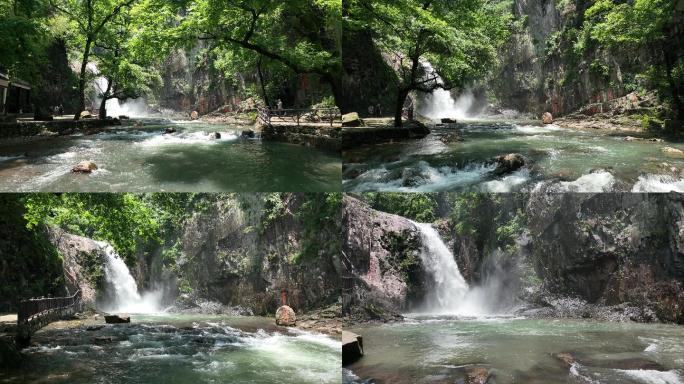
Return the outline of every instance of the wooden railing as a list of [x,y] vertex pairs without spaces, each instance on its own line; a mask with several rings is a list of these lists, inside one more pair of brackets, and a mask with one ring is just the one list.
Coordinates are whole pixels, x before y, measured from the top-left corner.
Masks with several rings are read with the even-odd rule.
[[81,291],[79,290],[71,296],[63,297],[49,297],[33,298],[21,301],[19,305],[18,318],[18,324],[29,323],[38,317],[46,315],[52,312],[61,311],[72,309],[75,311],[80,308],[81,296]]
[[17,335],[16,339],[19,346],[27,346],[33,333],[52,322],[59,320],[72,315],[82,310],[81,290],[79,290],[71,296],[63,297],[48,297],[34,298],[23,300],[19,303],[19,308],[17,318]]
[[299,126],[303,118],[307,122],[326,122],[333,126],[335,121],[341,121],[341,114],[338,108],[318,108],[296,109],[279,109],[263,108],[258,108],[258,118],[261,123],[269,126],[275,122],[281,122],[286,123],[290,121],[297,124]]

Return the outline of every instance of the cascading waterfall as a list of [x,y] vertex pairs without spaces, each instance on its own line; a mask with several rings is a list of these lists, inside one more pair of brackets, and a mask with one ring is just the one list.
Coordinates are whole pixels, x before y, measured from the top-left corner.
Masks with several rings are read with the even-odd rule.
[[[131,117],[143,117],[149,115],[149,109],[146,102],[143,98],[132,99],[122,102],[115,98],[107,100],[106,105],[106,111],[108,116],[117,117],[123,115]],[[94,102],[93,108],[98,109],[102,99],[101,95],[107,88],[108,82],[103,76],[97,76],[94,80],[94,91],[95,93],[93,98]],[[89,66],[89,70],[96,74],[100,74],[95,64],[91,63]]]
[[464,279],[453,256],[435,228],[430,223],[412,223],[420,230],[422,247],[420,256],[423,267],[432,279],[432,290],[426,296],[420,309],[422,313],[438,315],[477,316],[491,314],[491,304],[488,299],[493,296],[490,290],[493,286],[471,288]]
[[122,258],[116,252],[111,245],[105,242],[98,242],[104,252],[106,257],[105,272],[109,297],[108,302],[104,303],[102,309],[108,312],[143,313],[156,313],[161,311],[161,307],[162,291],[156,291],[146,292],[141,295],[138,290],[136,282]]
[[[421,115],[431,119],[450,118],[461,120],[468,118],[468,113],[474,102],[474,95],[468,90],[462,93],[457,100],[454,100],[450,91],[441,88],[437,88],[431,94],[425,94],[421,99],[418,106],[418,113]],[[437,84],[444,84],[443,80],[437,73],[429,62],[423,62],[424,71],[431,76],[435,75]]]

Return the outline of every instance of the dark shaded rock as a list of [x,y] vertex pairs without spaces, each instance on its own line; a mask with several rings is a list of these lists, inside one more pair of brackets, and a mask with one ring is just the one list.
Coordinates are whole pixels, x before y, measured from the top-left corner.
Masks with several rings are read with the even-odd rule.
[[171,134],[176,132],[176,129],[173,127],[167,127],[166,129],[165,127],[164,134]]
[[253,138],[255,137],[255,133],[253,130],[249,129],[247,130],[243,130],[241,133],[241,137],[244,138]]
[[95,331],[100,330],[104,328],[104,325],[98,325],[94,326],[90,326],[85,329],[88,331]]
[[457,121],[456,119],[448,118],[442,118],[441,121],[442,124],[453,124],[457,123]]
[[92,340],[95,340],[93,341],[100,344],[105,343],[110,343],[113,341],[113,337],[109,336],[103,336],[101,337],[96,337]]
[[500,175],[511,173],[521,168],[525,165],[525,160],[523,156],[519,154],[515,153],[510,153],[512,154],[502,155],[495,158],[494,161],[497,165],[497,167],[493,172]]
[[343,366],[348,365],[356,361],[361,358],[364,354],[363,345],[363,340],[362,336],[346,331],[342,331],[342,362]]
[[115,324],[126,323],[130,323],[130,316],[122,315],[105,315],[105,320],[107,324]]
[[131,118],[128,116],[124,115],[120,115],[117,117],[121,120],[128,120]]
[[210,133],[209,136],[212,139],[221,139],[221,134],[218,132],[212,132],[214,133]]
[[464,141],[463,137],[456,132],[452,132],[448,134],[441,137],[440,140],[443,143],[447,144],[449,143],[462,142]]

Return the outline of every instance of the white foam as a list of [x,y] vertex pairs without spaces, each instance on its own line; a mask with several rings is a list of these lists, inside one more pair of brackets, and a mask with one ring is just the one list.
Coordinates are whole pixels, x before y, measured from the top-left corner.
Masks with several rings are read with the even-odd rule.
[[682,376],[676,371],[672,370],[668,371],[646,370],[619,370],[619,371],[632,378],[639,380],[644,383],[651,384],[684,384]]
[[[599,192],[609,192],[613,187],[616,181],[615,177],[609,172],[605,171],[601,171],[583,175],[574,181],[565,182],[567,181],[556,182],[552,184],[549,189],[549,192],[563,193],[568,192],[582,193]],[[550,182],[542,181],[536,185],[534,189],[538,190],[543,186],[548,184]]]
[[209,133],[204,131],[199,131],[197,132],[169,134],[158,134],[135,144],[145,147],[155,147],[165,145],[183,144],[187,145],[196,144],[203,144],[207,145],[236,140],[239,136],[233,132],[218,132],[222,135],[220,139],[215,139],[211,138]]
[[672,177],[673,176],[648,174],[639,176],[638,180],[634,185],[631,192],[684,192],[684,179]]
[[16,156],[0,156],[0,162],[1,162],[9,161],[17,159],[24,157],[23,155],[20,155]]
[[565,130],[564,129],[554,124],[550,124],[542,126],[530,125],[520,125],[514,124],[513,127],[514,130],[525,134],[537,134],[546,133]]
[[494,180],[488,181],[482,184],[482,190],[487,192],[500,193],[505,193],[515,191],[530,180],[530,173],[528,169],[521,169],[499,180]]

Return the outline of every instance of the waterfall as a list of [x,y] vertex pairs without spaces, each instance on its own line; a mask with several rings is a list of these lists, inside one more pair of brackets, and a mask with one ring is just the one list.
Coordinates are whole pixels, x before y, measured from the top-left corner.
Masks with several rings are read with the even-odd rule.
[[116,252],[111,245],[105,242],[98,242],[104,252],[106,257],[105,272],[105,277],[107,284],[108,298],[102,307],[106,312],[145,313],[153,313],[160,312],[162,291],[153,291],[140,294],[136,283],[127,266],[123,260]]
[[[143,117],[149,115],[149,109],[146,102],[143,98],[132,99],[122,102],[115,98],[107,100],[106,105],[106,111],[108,116],[117,117],[123,115],[131,117]],[[99,109],[102,98],[101,95],[107,89],[108,81],[102,76],[96,76],[93,82],[94,95],[93,96],[93,109]],[[90,63],[87,68],[96,75],[100,73],[97,67],[94,63]]]
[[471,289],[461,274],[453,255],[441,238],[437,230],[428,223],[412,223],[420,230],[422,247],[420,256],[423,267],[432,280],[432,290],[427,293],[419,312],[433,314],[467,316],[485,315],[490,313],[487,290],[483,290],[478,287]]
[[[471,91],[468,90],[462,93],[457,100],[454,100],[450,91],[439,88],[430,93],[424,95],[421,99],[418,106],[418,113],[423,116],[430,119],[451,118],[459,120],[468,119],[468,112],[472,106],[475,99]],[[444,84],[443,80],[437,73],[429,62],[424,62],[423,66],[427,75],[425,76],[435,76],[437,84]]]

